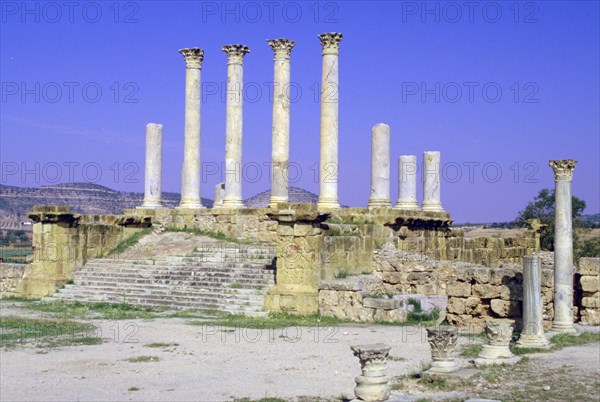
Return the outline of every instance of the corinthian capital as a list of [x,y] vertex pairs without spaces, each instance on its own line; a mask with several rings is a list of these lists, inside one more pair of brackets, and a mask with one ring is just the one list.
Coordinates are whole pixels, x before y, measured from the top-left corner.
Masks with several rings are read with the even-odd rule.
[[320,39],[323,50],[323,54],[330,53],[334,54],[338,54],[339,50],[339,44],[344,36],[340,33],[333,32],[329,33],[325,33],[318,35],[319,40]]
[[276,58],[284,58],[289,59],[291,55],[292,50],[295,45],[295,42],[288,39],[281,38],[277,39],[267,40],[267,42],[272,49],[274,50]]
[[556,181],[561,180],[571,181],[572,179],[574,169],[577,162],[576,160],[569,159],[565,160],[550,160],[549,164],[553,170],[555,179]]
[[221,48],[227,54],[229,63],[237,63],[241,64],[245,55],[251,51],[247,46],[236,44],[231,45],[226,45]]
[[191,69],[201,69],[204,56],[204,51],[198,48],[186,48],[179,51],[183,56],[186,63],[186,68]]

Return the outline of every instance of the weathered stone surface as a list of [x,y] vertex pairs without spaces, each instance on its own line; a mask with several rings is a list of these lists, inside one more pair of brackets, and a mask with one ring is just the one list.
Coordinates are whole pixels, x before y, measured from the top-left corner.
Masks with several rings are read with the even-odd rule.
[[472,291],[473,295],[477,297],[489,299],[496,298],[500,297],[502,292],[502,287],[492,285],[488,284],[476,284],[472,286]]
[[581,305],[587,307],[592,308],[600,308],[600,292],[598,292],[593,295],[588,297],[584,297],[583,296]]
[[579,261],[578,273],[582,275],[600,275],[600,257],[582,257]]
[[392,310],[400,308],[402,302],[398,299],[374,298],[363,298],[363,306],[370,308],[388,310]]
[[447,309],[448,313],[457,314],[465,314],[465,303],[466,299],[455,297],[453,297],[449,299]]
[[600,276],[582,276],[580,280],[581,289],[585,292],[591,292],[591,293],[600,291]]
[[471,295],[471,286],[469,283],[461,282],[454,282],[452,283],[448,283],[446,289],[446,294],[449,296],[463,297],[467,297]]
[[405,322],[407,319],[408,313],[407,309],[403,308],[398,308],[393,310],[379,309],[375,310],[373,317],[373,320],[377,322]]
[[517,317],[521,316],[521,312],[520,305],[518,301],[509,301],[498,299],[491,299],[490,304],[491,310],[495,313],[500,317]]

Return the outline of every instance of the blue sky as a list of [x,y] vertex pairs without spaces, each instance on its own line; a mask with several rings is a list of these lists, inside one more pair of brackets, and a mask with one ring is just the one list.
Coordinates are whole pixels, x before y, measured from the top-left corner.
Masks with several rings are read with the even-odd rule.
[[[185,64],[177,49],[188,47],[204,48],[201,161],[219,170],[224,158],[226,57],[220,46],[237,42],[251,47],[244,64],[245,87],[243,157],[246,175],[243,188],[244,198],[269,188],[268,168],[271,152],[271,85],[273,78],[273,53],[265,39],[285,37],[297,42],[292,54],[291,162],[302,171],[293,185],[318,193],[315,169],[319,159],[319,106],[317,94],[321,71],[321,48],[317,34],[334,31],[345,34],[340,49],[339,195],[343,205],[366,206],[370,187],[370,139],[372,126],[380,122],[391,125],[392,203],[397,193],[397,156],[415,153],[421,163],[423,151],[439,150],[443,158],[442,203],[457,222],[509,221],[542,188],[554,187],[548,159],[577,159],[572,192],[587,202],[587,213],[600,213],[599,2],[478,2],[470,8],[463,2],[313,2],[159,2],[76,2],[70,7],[61,2],[6,2],[2,2],[0,46],[0,79],[2,83],[0,157],[2,164],[0,183],[32,187],[55,182],[88,181],[127,191],[143,191],[145,124],[152,122],[164,124],[163,191],[180,191],[183,144]],[[206,169],[201,195],[211,198],[220,176]]]

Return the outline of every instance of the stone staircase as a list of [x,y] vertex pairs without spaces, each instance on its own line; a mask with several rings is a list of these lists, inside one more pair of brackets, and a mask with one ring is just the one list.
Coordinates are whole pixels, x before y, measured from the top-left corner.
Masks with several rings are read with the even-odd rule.
[[191,309],[208,312],[240,313],[255,316],[267,315],[263,310],[264,296],[269,288],[275,284],[274,250],[268,247],[223,244],[219,247],[202,247],[187,255],[181,256],[166,256],[149,259],[114,259],[108,258],[91,260],[83,267],[74,273],[74,284],[67,285],[52,296],[42,299],[46,301],[65,301],[125,303],[147,307],[165,307],[175,309]]

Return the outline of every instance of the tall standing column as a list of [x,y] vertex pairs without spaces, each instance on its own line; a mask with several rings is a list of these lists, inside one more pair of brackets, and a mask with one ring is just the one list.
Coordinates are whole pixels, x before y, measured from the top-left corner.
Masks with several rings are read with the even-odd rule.
[[186,62],[185,116],[184,155],[184,159],[182,171],[182,188],[180,208],[202,208],[200,192],[201,171],[200,152],[200,143],[201,139],[200,128],[200,124],[201,68],[204,55],[204,51],[198,48],[189,48],[180,50]]
[[145,191],[143,203],[141,208],[163,208],[161,196],[162,154],[162,130],[163,126],[161,124],[149,123],[146,127],[146,149],[145,172]]
[[424,181],[423,200],[422,207],[423,211],[444,211],[442,207],[440,195],[440,152],[436,151],[426,151],[424,154],[424,170],[423,168]]
[[555,179],[555,218],[554,251],[554,316],[552,330],[559,332],[574,332],[573,315],[573,277],[574,273],[573,260],[572,215],[572,204],[571,185],[573,172],[577,161],[573,160],[551,160],[549,163],[553,170]]
[[388,124],[379,123],[372,128],[372,144],[371,167],[371,193],[368,205],[369,208],[387,207],[391,207],[390,194],[390,128]]
[[243,114],[243,101],[242,97],[243,83],[243,57],[251,50],[246,46],[237,44],[223,46],[222,49],[228,56],[228,78],[227,85],[226,118],[225,181],[225,197],[223,201],[223,207],[240,208],[244,207],[242,196],[242,136]]
[[320,191],[317,204],[319,208],[339,208],[338,189],[338,115],[339,89],[338,66],[339,44],[343,37],[341,33],[325,33],[319,35],[322,47],[322,83],[320,101],[320,163],[319,167]]
[[273,112],[272,135],[272,182],[271,195],[269,203],[269,207],[274,208],[280,203],[285,203],[289,202],[288,183],[289,157],[290,119],[290,98],[289,94],[290,84],[290,62],[291,52],[296,43],[287,39],[276,39],[267,41],[275,53],[274,62]]
[[522,329],[517,346],[522,347],[545,348],[550,345],[544,334],[543,321],[543,305],[541,295],[541,270],[540,259],[538,255],[534,254],[535,255],[523,257],[523,320]]
[[403,155],[399,157],[398,164],[398,199],[395,208],[400,209],[416,210],[419,209],[417,201],[417,158],[413,155]]

